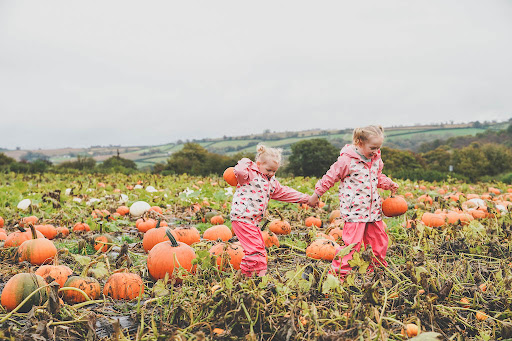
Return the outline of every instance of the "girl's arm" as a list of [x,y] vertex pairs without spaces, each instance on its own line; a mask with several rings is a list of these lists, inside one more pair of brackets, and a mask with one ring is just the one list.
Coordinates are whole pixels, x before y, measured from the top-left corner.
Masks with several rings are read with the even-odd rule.
[[344,155],[340,155],[335,163],[331,165],[330,169],[326,173],[315,185],[315,193],[318,198],[322,195],[338,181],[344,178],[349,174],[349,170],[350,160],[345,159],[348,158]]
[[386,190],[396,190],[399,186],[388,177],[384,174],[383,175],[382,170],[384,165],[382,161],[383,160],[380,160],[380,164],[378,170],[378,183],[377,187]]
[[237,164],[234,168],[234,173],[237,180],[240,185],[244,185],[245,184],[251,180],[250,175],[250,171],[249,169],[252,162],[249,158],[244,158],[240,159]]
[[285,202],[302,203],[307,203],[310,197],[306,194],[300,192],[287,186],[282,185],[276,180],[275,182],[274,191],[269,198],[276,200]]

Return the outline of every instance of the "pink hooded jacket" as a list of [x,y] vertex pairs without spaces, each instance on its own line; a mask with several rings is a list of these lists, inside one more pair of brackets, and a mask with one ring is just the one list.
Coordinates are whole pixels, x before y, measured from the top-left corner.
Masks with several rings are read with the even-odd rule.
[[234,168],[234,173],[237,179],[238,183],[233,199],[230,216],[232,221],[240,221],[252,223],[256,225],[260,222],[268,205],[269,199],[287,202],[302,203],[306,203],[310,196],[297,191],[289,187],[281,185],[274,176],[269,179],[263,174],[259,170],[256,163],[247,158],[242,158]]
[[381,211],[381,200],[377,188],[389,189],[394,182],[382,173],[383,166],[383,162],[380,156],[380,151],[371,159],[369,163],[365,162],[356,151],[354,145],[347,145],[342,149],[339,158],[330,168],[327,172],[316,184],[314,192],[321,196],[340,179],[339,194],[341,218],[345,221],[350,222],[372,222],[382,220]]

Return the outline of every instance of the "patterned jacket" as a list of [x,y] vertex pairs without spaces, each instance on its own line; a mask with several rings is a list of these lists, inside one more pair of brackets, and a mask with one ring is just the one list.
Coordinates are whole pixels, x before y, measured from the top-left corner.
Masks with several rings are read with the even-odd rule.
[[321,196],[340,179],[339,194],[341,218],[345,221],[352,222],[372,222],[382,220],[381,207],[381,200],[377,188],[389,189],[394,182],[382,173],[383,166],[383,162],[380,156],[380,150],[367,164],[356,151],[354,145],[347,145],[342,149],[339,158],[330,168],[327,172],[316,184],[314,192]]
[[297,191],[291,188],[280,184],[274,176],[269,179],[263,174],[259,170],[256,163],[247,158],[242,158],[234,168],[234,173],[237,179],[238,183],[233,199],[230,217],[232,221],[240,221],[252,223],[256,225],[260,222],[268,205],[269,199],[287,202],[302,203],[307,203],[310,196]]

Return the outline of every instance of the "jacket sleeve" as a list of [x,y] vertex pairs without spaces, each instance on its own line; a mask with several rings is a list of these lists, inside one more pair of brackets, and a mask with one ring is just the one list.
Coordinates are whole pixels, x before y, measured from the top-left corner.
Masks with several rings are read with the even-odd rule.
[[377,187],[385,190],[389,190],[391,185],[394,183],[391,179],[384,174],[383,175],[382,170],[384,165],[382,160],[380,160],[380,164],[378,170],[378,175],[377,173],[378,179],[378,183]]
[[300,192],[287,186],[281,185],[276,179],[274,187],[274,191],[269,198],[276,200],[285,202],[300,203],[307,203],[310,196],[306,194]]
[[331,165],[330,169],[326,173],[315,185],[315,193],[320,196],[324,194],[328,190],[338,181],[346,177],[349,173],[349,168],[350,162],[347,158],[342,155],[340,155],[335,163]]
[[250,166],[252,162],[249,158],[245,158],[240,159],[237,164],[234,168],[234,173],[237,180],[240,185],[243,185],[247,183],[251,180],[251,176]]

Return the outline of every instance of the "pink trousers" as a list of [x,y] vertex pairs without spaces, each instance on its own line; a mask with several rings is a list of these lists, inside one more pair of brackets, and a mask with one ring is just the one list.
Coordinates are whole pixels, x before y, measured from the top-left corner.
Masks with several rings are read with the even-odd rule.
[[[347,261],[352,259],[353,253],[360,250],[363,242],[366,245],[371,245],[373,252],[378,260],[373,260],[368,269],[373,270],[373,264],[387,266],[385,259],[388,246],[388,236],[386,233],[386,224],[382,221],[377,221],[375,222],[346,222],[343,229],[342,238],[345,245],[356,244],[348,255],[344,256],[340,261],[340,257],[335,257],[332,262],[330,272],[338,274],[342,279],[349,272],[351,268]],[[341,247],[336,251],[338,252],[344,247]]]
[[267,268],[266,252],[263,237],[259,227],[250,223],[238,221],[232,221],[232,227],[233,231],[238,238],[243,248],[245,254],[240,264],[241,272],[247,276],[251,276],[254,274],[261,276],[265,275]]

